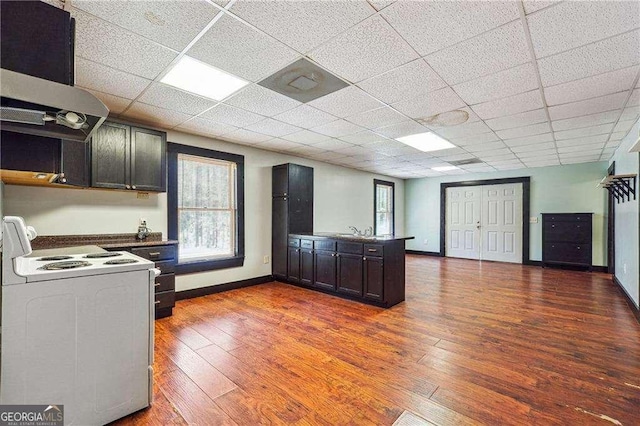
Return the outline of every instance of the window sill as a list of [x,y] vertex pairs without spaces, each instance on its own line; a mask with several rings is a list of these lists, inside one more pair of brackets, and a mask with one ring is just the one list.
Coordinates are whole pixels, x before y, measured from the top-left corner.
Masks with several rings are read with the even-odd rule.
[[211,260],[202,260],[190,262],[178,263],[176,266],[175,271],[176,275],[188,274],[193,273],[210,271],[230,268],[241,267],[244,263],[244,256],[243,256]]

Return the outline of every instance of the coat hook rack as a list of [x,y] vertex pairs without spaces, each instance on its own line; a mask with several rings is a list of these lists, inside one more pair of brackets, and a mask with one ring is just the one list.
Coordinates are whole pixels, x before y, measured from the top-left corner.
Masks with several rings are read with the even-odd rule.
[[635,201],[636,197],[636,174],[621,174],[619,175],[610,175],[603,178],[599,184],[599,186],[607,189],[611,195],[615,198],[618,203],[628,201],[630,201],[632,196]]

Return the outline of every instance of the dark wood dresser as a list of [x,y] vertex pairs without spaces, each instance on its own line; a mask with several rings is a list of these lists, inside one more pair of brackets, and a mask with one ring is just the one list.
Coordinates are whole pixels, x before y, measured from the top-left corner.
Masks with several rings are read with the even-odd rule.
[[592,213],[542,213],[542,267],[553,264],[582,266],[592,270]]

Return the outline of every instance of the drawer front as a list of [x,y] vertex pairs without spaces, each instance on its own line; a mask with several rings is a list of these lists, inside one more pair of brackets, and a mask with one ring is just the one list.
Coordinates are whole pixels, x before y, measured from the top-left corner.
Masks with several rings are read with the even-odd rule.
[[155,293],[158,293],[168,291],[175,291],[175,274],[165,274],[155,277]]
[[289,238],[288,241],[288,246],[291,247],[300,247],[300,239],[293,238]]
[[332,240],[317,240],[313,242],[313,245],[314,249],[320,250],[331,251],[335,251],[336,245],[336,241]]
[[337,250],[339,253],[362,254],[363,254],[363,244],[361,243],[347,242],[339,241],[337,244]]
[[312,249],[313,247],[313,241],[311,240],[301,240],[300,243],[300,247],[303,248]]
[[591,244],[585,244],[561,242],[555,243],[546,243],[544,249],[544,261],[553,262],[562,262],[586,264],[591,264],[592,255],[591,248]]
[[561,214],[544,214],[543,217],[545,221],[558,222],[560,221],[565,222],[582,222],[580,223],[589,222],[592,220],[592,215],[588,214],[565,214],[559,213]]
[[155,293],[155,308],[158,309],[173,307],[175,306],[175,291],[165,291],[167,292]]
[[134,254],[147,259],[154,261],[170,260],[176,258],[176,246],[172,245],[166,245],[164,246],[159,246],[134,248],[130,251]]
[[365,244],[364,247],[364,254],[370,256],[383,256],[384,252],[384,246],[379,244]]
[[174,259],[169,261],[164,261],[156,262],[155,265],[156,268],[160,269],[162,275],[163,274],[171,274],[175,272],[175,263]]
[[587,243],[591,242],[591,229],[590,224],[571,222],[561,222],[545,222],[544,227],[544,233],[546,241],[551,242],[568,242]]

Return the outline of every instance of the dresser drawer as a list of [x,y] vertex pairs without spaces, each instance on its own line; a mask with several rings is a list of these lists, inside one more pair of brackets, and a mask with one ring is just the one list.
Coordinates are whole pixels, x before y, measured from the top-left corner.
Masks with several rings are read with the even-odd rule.
[[300,247],[303,248],[312,249],[313,247],[313,241],[311,240],[306,240],[302,239],[304,240],[300,240]]
[[337,251],[340,253],[363,254],[363,244],[361,243],[348,242],[338,241],[337,246]]
[[364,254],[370,256],[383,256],[384,252],[384,246],[380,244],[364,244]]
[[565,242],[545,243],[544,249],[543,262],[561,262],[587,264],[591,264],[592,255],[591,244],[584,244]]
[[584,214],[562,213],[556,214],[543,214],[545,221],[558,222],[582,222],[580,223],[588,222],[590,223],[592,219],[592,214]]
[[331,251],[335,251],[336,245],[336,241],[334,240],[317,240],[313,242],[314,248],[314,249],[318,250]]
[[288,241],[288,246],[291,247],[300,247],[300,239],[294,238],[289,238]]
[[570,222],[554,221],[552,222],[545,222],[543,231],[547,242],[566,242],[587,243],[591,242],[591,225],[579,222]]
[[170,260],[176,258],[176,246],[172,245],[163,245],[165,246],[142,247],[138,248],[134,248],[130,251],[134,254],[144,258],[154,261]]
[[166,291],[175,291],[175,274],[163,274],[155,278],[155,293],[158,293]]
[[165,291],[167,292],[155,293],[155,309],[171,308],[175,306],[175,291]]

